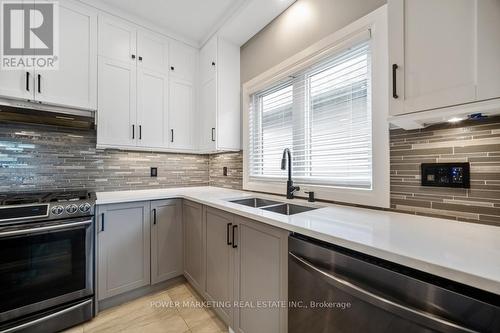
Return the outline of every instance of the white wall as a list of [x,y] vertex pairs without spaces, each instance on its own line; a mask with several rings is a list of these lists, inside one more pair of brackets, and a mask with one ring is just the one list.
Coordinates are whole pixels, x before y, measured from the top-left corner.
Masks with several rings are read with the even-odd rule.
[[290,7],[245,44],[241,48],[241,82],[243,83],[247,81],[334,32],[369,13],[387,2],[384,0],[299,0]]

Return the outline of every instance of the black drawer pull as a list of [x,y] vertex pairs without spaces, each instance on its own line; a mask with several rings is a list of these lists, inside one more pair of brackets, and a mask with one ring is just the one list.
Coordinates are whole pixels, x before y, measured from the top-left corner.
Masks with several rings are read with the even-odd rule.
[[171,129],[171,141],[173,144],[174,140],[174,131],[175,130]]
[[397,88],[397,72],[398,66],[397,64],[393,64],[392,67],[392,72],[393,90],[393,97],[394,99],[398,99]]
[[102,213],[101,216],[101,232],[104,232],[105,228],[105,222],[104,213]]
[[28,72],[26,72],[26,89],[29,93],[30,89],[30,85],[29,83],[30,77],[30,73]]
[[42,75],[38,74],[38,93],[41,93],[41,76]]
[[132,125],[132,139],[135,139],[135,125]]
[[211,137],[211,139],[214,143],[215,141],[215,128],[212,128]]
[[229,232],[231,225],[232,227],[232,223],[227,223],[226,235],[227,237],[227,245],[232,245],[232,243],[230,239],[230,230]]
[[232,228],[232,244],[233,242],[232,246],[233,248],[237,248],[239,246],[236,243],[235,235],[235,231],[238,226],[236,225],[235,224]]
[[157,218],[156,209],[153,209],[153,224],[156,225],[157,223]]

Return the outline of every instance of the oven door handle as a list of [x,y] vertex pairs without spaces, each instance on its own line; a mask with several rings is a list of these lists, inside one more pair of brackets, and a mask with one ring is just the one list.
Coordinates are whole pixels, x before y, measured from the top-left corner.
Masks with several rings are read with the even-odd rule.
[[66,224],[55,225],[43,227],[31,228],[19,230],[0,232],[0,238],[4,237],[20,235],[41,232],[73,228],[82,226],[92,224],[93,220],[87,220],[85,221]]
[[318,275],[324,281],[332,286],[350,294],[359,299],[400,316],[407,318],[431,328],[437,329],[444,332],[476,333],[478,332],[461,326],[423,311],[400,304],[371,292],[361,287],[317,267],[307,260],[289,251],[289,256],[300,265],[309,272]]
[[57,317],[74,310],[84,306],[87,305],[93,301],[90,299],[67,308],[57,312],[48,315],[23,324],[0,331],[0,333],[6,333],[15,332],[32,326],[36,325],[53,318]]

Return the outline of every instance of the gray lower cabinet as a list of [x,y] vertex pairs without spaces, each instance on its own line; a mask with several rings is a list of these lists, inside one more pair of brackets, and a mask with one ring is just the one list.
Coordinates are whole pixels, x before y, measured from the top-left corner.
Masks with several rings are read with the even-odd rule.
[[204,265],[204,246],[203,237],[204,233],[203,222],[203,211],[204,207],[200,204],[184,200],[182,209],[183,221],[183,238],[184,260],[184,276],[199,293],[203,294],[205,282]]
[[205,228],[206,232],[205,239],[206,248],[205,253],[206,270],[205,285],[205,295],[208,301],[223,302],[223,306],[214,306],[215,310],[227,325],[231,325],[233,316],[232,306],[227,306],[227,302],[232,303],[234,299],[233,295],[234,265],[234,251],[232,245],[231,238],[232,228],[234,224],[234,215],[208,207],[205,210]]
[[106,205],[98,207],[98,267],[98,299],[101,300],[150,284],[150,202],[134,202],[129,203]]
[[[205,287],[202,294],[208,301],[222,302],[223,306],[215,306],[215,310],[226,323],[237,333],[287,333],[287,276],[288,236],[290,232],[209,207],[205,207],[203,235],[205,250]],[[189,257],[186,257],[186,264],[189,264]]]
[[182,201],[178,199],[166,200],[151,201],[151,283],[153,284],[167,280],[183,274],[182,251]]
[[242,305],[253,303],[254,307],[242,306],[234,308],[233,330],[238,333],[287,333],[287,308],[283,306],[288,301],[288,268],[287,264],[288,250],[288,231],[283,230],[241,217],[236,216],[234,221],[237,226],[237,231],[233,241],[236,247],[235,252],[234,297]]

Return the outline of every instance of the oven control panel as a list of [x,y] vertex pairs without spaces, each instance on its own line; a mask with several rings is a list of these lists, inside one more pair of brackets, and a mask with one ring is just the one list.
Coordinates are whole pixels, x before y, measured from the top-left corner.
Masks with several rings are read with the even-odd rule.
[[58,218],[71,217],[93,215],[94,205],[90,202],[85,202],[79,201],[77,202],[63,202],[55,203],[51,204],[50,211],[51,217],[60,217]]
[[421,172],[422,186],[450,187],[457,188],[470,188],[470,163],[425,163],[421,165]]

